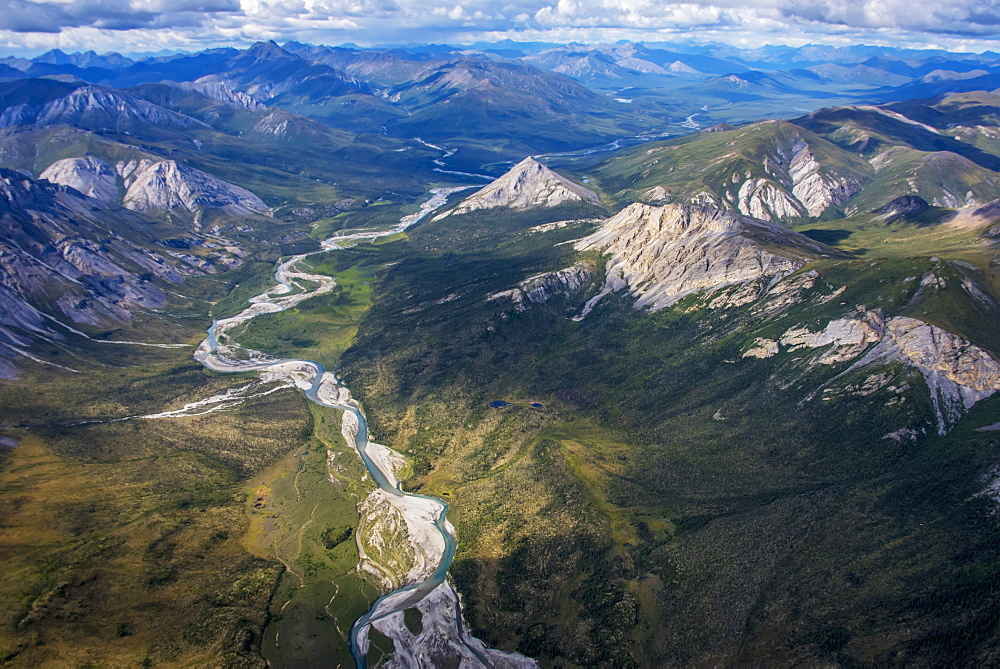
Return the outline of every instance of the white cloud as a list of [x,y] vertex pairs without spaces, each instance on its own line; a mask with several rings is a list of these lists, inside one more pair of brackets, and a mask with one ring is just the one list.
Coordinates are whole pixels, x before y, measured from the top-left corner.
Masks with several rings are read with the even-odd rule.
[[456,5],[435,0],[0,0],[0,44],[24,48],[58,45],[62,48],[136,49],[139,44],[192,49],[262,38],[332,43],[351,41],[368,44],[395,42],[464,41],[499,38],[559,41],[570,39],[609,41],[619,39],[725,41],[746,44],[805,42],[843,43],[847,41],[886,44],[905,42],[909,45],[935,44],[970,49],[996,48],[1000,31],[1000,8],[996,0],[942,0],[933,3],[910,0],[688,0],[680,3],[657,0],[511,0],[502,4],[487,0],[462,0]]

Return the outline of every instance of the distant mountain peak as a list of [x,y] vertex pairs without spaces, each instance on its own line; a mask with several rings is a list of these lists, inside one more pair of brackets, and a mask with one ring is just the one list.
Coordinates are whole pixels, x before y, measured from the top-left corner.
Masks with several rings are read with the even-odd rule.
[[679,60],[675,60],[666,68],[669,72],[678,73],[696,74],[699,73],[696,69]]
[[72,63],[72,58],[60,49],[52,49],[33,59],[36,63],[46,63],[60,65]]
[[253,59],[254,62],[260,62],[282,60],[297,60],[299,57],[281,48],[278,44],[273,41],[259,42],[254,44],[246,50],[245,54]]
[[436,220],[451,214],[460,214],[481,209],[504,207],[515,209],[525,209],[556,206],[568,202],[580,201],[598,204],[600,199],[594,192],[560,175],[531,157],[527,157],[502,176],[460,203],[455,209],[438,216]]

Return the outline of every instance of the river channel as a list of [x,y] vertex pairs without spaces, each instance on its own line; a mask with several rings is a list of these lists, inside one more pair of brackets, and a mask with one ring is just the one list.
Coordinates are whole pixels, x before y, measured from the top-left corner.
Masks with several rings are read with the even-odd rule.
[[[446,577],[457,547],[454,529],[447,519],[448,504],[439,499],[403,491],[395,472],[403,459],[397,452],[370,440],[364,410],[334,374],[315,361],[276,358],[234,344],[227,335],[232,329],[257,316],[286,310],[316,295],[332,292],[336,284],[333,278],[297,269],[308,256],[344,248],[347,243],[371,240],[401,232],[446,203],[449,195],[464,188],[435,188],[418,213],[405,216],[393,229],[342,234],[323,241],[321,250],[295,256],[279,264],[274,275],[277,285],[249,300],[249,306],[238,315],[215,321],[193,357],[207,368],[221,372],[257,372],[266,380],[282,380],[299,388],[309,400],[320,405],[343,410],[342,433],[356,451],[377,487],[382,503],[391,505],[404,518],[418,563],[407,575],[407,584],[378,598],[369,611],[353,625],[350,636],[351,652],[359,668],[366,666],[369,632],[373,625],[394,642],[393,667],[431,667],[443,658],[458,658],[462,666],[511,667],[537,666],[530,658],[490,649],[464,629],[459,599]],[[414,606],[422,613],[423,630],[415,636],[403,624],[403,611]]]

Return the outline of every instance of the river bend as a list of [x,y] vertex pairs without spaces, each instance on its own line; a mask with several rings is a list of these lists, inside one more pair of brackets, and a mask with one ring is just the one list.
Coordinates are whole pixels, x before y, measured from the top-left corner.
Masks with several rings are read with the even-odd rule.
[[[394,655],[389,665],[401,667],[433,667],[446,658],[459,658],[462,667],[535,667],[537,663],[523,656],[489,649],[465,629],[459,598],[446,578],[457,544],[454,529],[447,519],[448,505],[440,499],[402,491],[397,474],[406,464],[401,454],[370,440],[364,410],[335,375],[315,361],[276,358],[235,344],[228,335],[234,328],[257,316],[286,310],[312,297],[333,291],[335,279],[298,269],[302,260],[313,254],[344,248],[346,244],[369,240],[401,232],[447,202],[447,196],[464,188],[437,188],[417,213],[403,217],[394,228],[379,231],[363,230],[337,235],[322,242],[322,250],[295,256],[279,264],[275,273],[276,286],[248,300],[249,306],[235,316],[215,321],[193,357],[207,368],[220,372],[258,372],[263,381],[279,381],[298,387],[312,403],[343,410],[342,434],[358,454],[377,487],[361,506],[362,511],[373,507],[392,508],[405,522],[414,561],[403,586],[378,598],[369,611],[353,625],[350,637],[351,650],[358,667],[364,667],[369,645],[369,631],[373,626],[394,641]],[[403,611],[414,606],[422,613],[422,631],[415,636],[403,623]]]

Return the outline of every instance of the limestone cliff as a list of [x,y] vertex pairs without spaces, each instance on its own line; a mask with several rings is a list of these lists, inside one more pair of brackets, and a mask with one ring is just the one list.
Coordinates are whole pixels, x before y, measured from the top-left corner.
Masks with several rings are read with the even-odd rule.
[[554,296],[568,296],[579,290],[593,277],[594,271],[589,263],[578,263],[570,267],[561,270],[535,275],[521,282],[513,289],[491,295],[488,299],[493,300],[508,298],[513,302],[518,312],[529,310],[531,304],[540,304],[546,302]]
[[802,349],[824,349],[810,359],[810,364],[833,365],[855,360],[848,371],[865,366],[899,363],[918,369],[926,382],[936,414],[938,433],[944,434],[975,404],[1000,390],[1000,362],[986,351],[957,335],[920,320],[901,316],[889,318],[880,310],[866,312],[860,317],[835,319],[819,332],[811,332],[808,328],[799,326],[789,329],[776,341],[758,338],[743,354],[744,358],[768,358],[784,350],[790,352]]
[[93,156],[83,156],[85,157],[61,159],[51,164],[41,173],[40,178],[45,179],[53,183],[70,187],[75,189],[87,196],[108,204],[116,203],[118,199],[118,176],[114,168],[107,163]]
[[670,306],[687,295],[699,292],[709,293],[727,286],[755,281],[763,277],[781,278],[797,270],[813,255],[824,252],[824,247],[801,235],[779,226],[728,212],[676,204],[659,207],[634,203],[603,223],[595,233],[577,242],[577,250],[601,249],[608,256],[606,288],[585,307],[584,317],[604,294],[627,287],[638,299],[635,306],[656,309]]
[[218,209],[229,215],[238,216],[258,215],[267,212],[267,205],[251,192],[176,161],[168,160],[160,161],[142,160],[118,163],[117,169],[123,179],[127,189],[122,202],[125,207],[137,211],[149,211],[183,209],[196,214],[203,208]]
[[515,209],[528,209],[538,207],[552,207],[568,202],[589,202],[598,205],[599,199],[595,193],[563,177],[529,156],[505,174],[461,202],[453,209],[438,216],[433,220],[438,220],[452,214],[462,214],[477,210],[504,207]]

